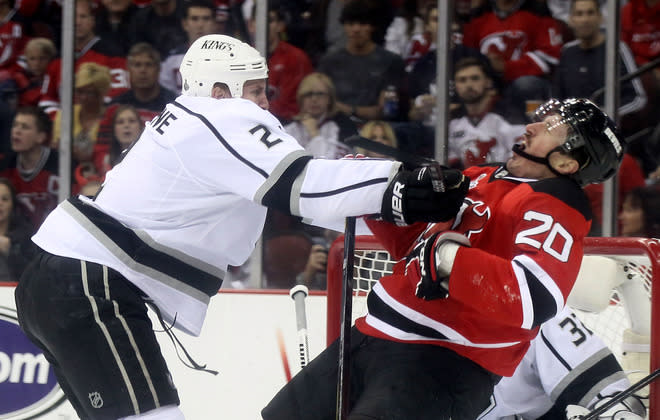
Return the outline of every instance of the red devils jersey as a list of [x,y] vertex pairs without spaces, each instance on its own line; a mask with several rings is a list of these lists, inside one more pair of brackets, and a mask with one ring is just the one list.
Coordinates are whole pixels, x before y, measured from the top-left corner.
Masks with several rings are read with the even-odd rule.
[[495,53],[501,55],[506,62],[504,73],[504,78],[509,82],[521,76],[530,75],[539,76],[549,74],[553,66],[558,63],[561,47],[563,42],[561,32],[556,21],[549,17],[540,16],[524,10],[520,10],[502,19],[493,12],[488,12],[472,20],[463,29],[463,45],[480,50],[485,55]]
[[17,58],[23,51],[27,39],[24,35],[23,30],[23,26],[17,19],[16,10],[12,10],[5,18],[0,21],[0,69],[4,69],[14,71],[18,69]]
[[368,296],[368,314],[356,321],[357,329],[366,334],[395,341],[438,345],[449,348],[498,375],[511,376],[538,331],[538,326],[561,311],[578,274],[583,252],[583,240],[589,230],[591,222],[589,203],[581,188],[574,182],[564,177],[540,180],[514,178],[501,166],[468,167],[464,172],[472,181],[463,205],[452,224],[417,224],[401,228],[385,222],[368,221],[369,227],[395,259],[403,258],[423,238],[448,228],[466,235],[471,240],[472,248],[463,247],[458,251],[449,280],[449,295],[447,299],[424,300],[415,296],[416,286],[420,280],[418,260],[410,258],[397,262],[391,276],[383,277]]
[[645,0],[632,0],[622,7],[621,14],[621,40],[625,42],[633,52],[637,64],[642,65],[660,56],[660,2],[649,8]]
[[298,113],[298,106],[296,98],[296,91],[301,80],[307,75],[313,71],[313,66],[304,51],[286,42],[280,41],[275,49],[268,59],[268,66],[269,70],[268,79],[268,85],[270,97],[271,97],[269,111],[279,118],[286,121],[292,120],[294,115]]
[[[83,62],[94,62],[109,68],[111,77],[111,87],[108,96],[112,98],[126,91],[129,87],[128,80],[128,74],[126,68],[126,58],[121,55],[121,51],[113,44],[107,43],[99,37],[95,37],[80,51],[76,52],[75,68],[75,72]],[[47,88],[47,97],[55,101],[59,102],[59,93],[61,77],[61,61],[59,58],[52,61],[49,65],[47,71],[47,77],[43,85]]]
[[18,156],[14,154],[7,157],[0,165],[0,176],[8,178],[16,189],[18,205],[24,214],[30,221],[35,229],[39,227],[46,217],[58,204],[59,179],[58,174],[58,156],[57,151],[44,146],[42,155],[35,169],[29,172],[19,169]]

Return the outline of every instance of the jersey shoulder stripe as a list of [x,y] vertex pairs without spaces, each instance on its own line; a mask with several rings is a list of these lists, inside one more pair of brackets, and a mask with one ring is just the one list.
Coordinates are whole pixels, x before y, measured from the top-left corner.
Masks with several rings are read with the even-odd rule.
[[264,170],[258,167],[244,157],[233,148],[204,115],[193,111],[179,102],[175,100],[172,104],[190,115],[199,119],[213,134],[224,147],[230,153],[237,159],[256,172],[265,178],[268,178],[268,173]]

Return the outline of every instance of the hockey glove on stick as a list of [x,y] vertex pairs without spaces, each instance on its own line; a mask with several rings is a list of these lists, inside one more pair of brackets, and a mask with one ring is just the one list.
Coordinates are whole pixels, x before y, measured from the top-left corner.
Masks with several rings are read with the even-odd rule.
[[450,220],[456,215],[462,204],[469,187],[469,179],[458,170],[436,167],[435,171],[441,171],[441,179],[444,183],[444,191],[437,191],[438,176],[427,166],[409,171],[403,170],[398,173],[387,187],[383,197],[381,213],[383,219],[401,226],[418,222],[441,222]]
[[409,257],[409,264],[413,264],[417,263],[419,266],[419,275],[420,279],[416,286],[416,296],[426,300],[431,300],[448,297],[449,291],[449,276],[451,272],[456,254],[461,246],[471,247],[469,239],[463,235],[453,232],[445,232],[443,233],[435,233],[428,238],[417,245]]

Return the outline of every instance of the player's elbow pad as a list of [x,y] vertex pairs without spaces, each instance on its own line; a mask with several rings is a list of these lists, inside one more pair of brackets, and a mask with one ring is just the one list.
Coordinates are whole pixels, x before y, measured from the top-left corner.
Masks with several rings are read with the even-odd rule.
[[261,205],[281,211],[287,214],[291,214],[291,192],[293,184],[303,171],[307,164],[312,158],[312,156],[303,156],[293,161],[289,166],[275,182],[261,200]]

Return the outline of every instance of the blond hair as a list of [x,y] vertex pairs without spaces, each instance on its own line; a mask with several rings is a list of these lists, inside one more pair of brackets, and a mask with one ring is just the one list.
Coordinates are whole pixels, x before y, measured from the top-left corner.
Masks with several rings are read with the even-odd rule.
[[307,93],[313,91],[312,85],[316,82],[319,82],[327,88],[329,96],[329,103],[327,116],[332,116],[337,113],[335,88],[331,79],[325,74],[318,72],[312,72],[303,78],[299,84],[296,94],[296,99],[299,106],[302,106],[303,97]]
[[28,49],[35,48],[39,49],[39,51],[47,55],[49,59],[53,59],[57,55],[57,50],[55,45],[51,39],[40,37],[36,37],[38,38],[34,38],[27,42],[24,51],[27,51]]
[[109,68],[93,62],[85,62],[80,65],[75,75],[75,88],[79,88],[92,85],[103,97],[110,89],[111,79]]
[[379,127],[383,130],[385,138],[390,141],[389,147],[398,148],[398,141],[395,133],[392,127],[388,122],[379,120],[372,120],[365,123],[360,130],[360,136],[370,139],[375,129]]

